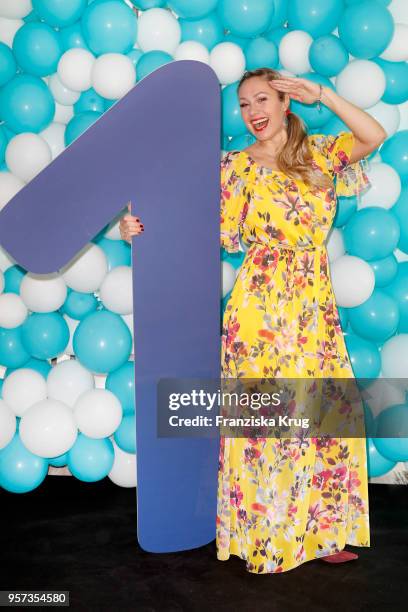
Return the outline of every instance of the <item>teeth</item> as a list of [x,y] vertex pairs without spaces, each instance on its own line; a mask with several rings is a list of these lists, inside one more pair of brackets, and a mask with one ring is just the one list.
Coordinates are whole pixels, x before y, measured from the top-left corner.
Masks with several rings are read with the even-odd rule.
[[253,122],[253,125],[258,127],[260,125],[268,121],[268,119],[264,119],[260,120]]

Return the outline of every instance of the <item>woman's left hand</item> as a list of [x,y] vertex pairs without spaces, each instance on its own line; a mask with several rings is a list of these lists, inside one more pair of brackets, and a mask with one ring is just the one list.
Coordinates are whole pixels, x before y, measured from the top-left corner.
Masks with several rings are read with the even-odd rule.
[[305,104],[312,104],[316,102],[319,97],[320,92],[320,88],[319,84],[303,78],[297,77],[283,77],[279,79],[273,79],[267,82],[273,89],[281,91],[288,94],[293,99]]

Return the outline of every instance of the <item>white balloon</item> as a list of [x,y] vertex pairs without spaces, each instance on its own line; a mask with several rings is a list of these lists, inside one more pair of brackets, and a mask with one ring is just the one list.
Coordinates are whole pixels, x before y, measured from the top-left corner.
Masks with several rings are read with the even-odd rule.
[[37,134],[31,133],[20,133],[11,139],[8,144],[6,150],[5,157],[7,165],[13,174],[25,182],[29,182],[51,162],[52,158],[51,150],[47,142]]
[[106,382],[107,376],[106,374],[95,374],[94,372],[94,384],[96,389],[105,389]]
[[20,179],[16,176],[11,173],[6,171],[7,172],[0,172],[0,210],[24,187],[25,183]]
[[98,290],[104,279],[108,271],[108,264],[106,256],[103,250],[98,246],[90,242],[86,247],[79,252],[61,271],[63,277],[68,287],[77,291],[87,293],[91,293]]
[[121,422],[123,414],[122,407],[120,401],[111,391],[103,389],[93,389],[82,394],[78,399],[74,407],[74,415],[79,431],[91,438],[105,438],[113,434],[119,426]]
[[223,42],[214,46],[210,54],[210,65],[216,74],[220,83],[226,85],[233,83],[241,78],[244,73],[246,60],[243,52],[240,46],[234,43],[227,42]]
[[58,64],[57,71],[59,77],[63,85],[71,90],[79,92],[85,91],[92,86],[91,74],[95,58],[92,53],[85,49],[79,48],[72,48],[65,52],[61,57]]
[[180,42],[181,36],[181,28],[178,20],[167,10],[159,8],[153,8],[144,12],[139,16],[138,23],[138,32],[137,43],[140,49],[144,52],[155,50],[161,50],[173,56]]
[[[11,329],[20,326],[25,320],[28,314],[27,308],[20,296],[14,293],[3,293],[0,297],[0,327]],[[1,288],[1,281],[0,283],[0,290]],[[1,271],[0,274],[2,276]]]
[[24,446],[34,454],[46,458],[55,457],[65,453],[71,449],[75,442],[77,437],[77,429],[73,414],[71,409],[63,403],[56,400],[46,399],[31,406],[24,414],[20,422],[19,433]]
[[114,463],[108,475],[109,479],[115,484],[122,487],[132,488],[137,486],[137,463],[136,454],[128,453],[119,448],[117,444],[112,439],[112,443],[114,447]]
[[11,409],[4,400],[0,399],[0,450],[6,447],[13,438],[15,434],[17,421],[15,415]]
[[400,262],[408,261],[408,253],[406,253],[398,249],[394,249],[393,253],[399,263]]
[[[0,246],[0,270],[5,271],[9,268],[16,264],[15,260],[13,260],[9,254]],[[0,175],[1,177],[1,172]]]
[[60,79],[58,73],[53,73],[49,78],[48,82],[48,86],[56,102],[60,103],[62,105],[72,105],[76,103],[79,99],[81,94],[77,91],[73,91],[65,86]]
[[68,406],[73,407],[78,398],[85,392],[94,389],[94,379],[92,373],[85,368],[75,359],[70,359],[61,362],[54,366],[48,375],[47,380],[48,397],[62,402]]
[[33,405],[42,400],[46,399],[47,395],[47,385],[44,377],[38,372],[32,369],[26,368],[20,368],[10,373],[4,381],[2,391],[3,399],[15,414],[21,417]]
[[192,40],[188,40],[181,43],[177,48],[174,54],[174,60],[191,60],[200,61],[206,64],[210,64],[210,55],[208,49],[203,44]]
[[399,23],[408,24],[408,5],[406,0],[393,0],[387,8],[391,13],[393,17],[396,24]]
[[107,53],[98,57],[93,64],[91,75],[92,85],[96,92],[105,98],[112,100],[119,99],[131,90],[135,84],[136,80],[136,70],[130,58],[119,53]]
[[132,270],[131,266],[117,266],[107,274],[100,287],[100,292],[99,296],[104,306],[109,310],[118,314],[125,315],[133,312]]
[[0,16],[5,17],[11,19],[20,19],[27,16],[32,10],[32,0],[1,0],[0,5]]
[[125,212],[124,212],[120,214],[121,215],[109,224],[108,228],[104,234],[104,237],[111,240],[121,240],[120,229],[119,227],[120,219],[124,214],[126,214]]
[[73,347],[73,337],[77,327],[78,326],[80,321],[78,320],[73,319],[67,315],[65,313],[63,316],[68,326],[70,334],[70,338],[66,348],[65,349],[65,354],[72,356],[76,354],[75,353]]
[[12,47],[14,39],[16,33],[25,23],[22,19],[10,19],[4,18],[0,16],[0,41],[4,43],[10,47]]
[[299,74],[312,71],[312,70],[309,60],[309,51],[313,41],[312,36],[303,30],[294,30],[283,36],[279,45],[279,56],[280,62],[283,68],[295,74]]
[[386,104],[386,103],[381,101],[377,103],[377,104],[370,108],[366,109],[366,112],[376,119],[382,126],[386,130],[388,137],[390,137],[395,134],[399,127],[400,123],[400,113],[399,109],[397,105]]
[[400,388],[393,385],[390,381],[383,378],[376,378],[367,388],[362,391],[361,397],[370,408],[374,417],[376,417],[385,409],[390,406],[405,403],[405,392]]
[[331,262],[333,262],[340,257],[344,255],[345,251],[344,241],[343,234],[341,230],[333,227],[330,231],[328,237],[327,244],[326,244],[329,260]]
[[29,273],[23,277],[20,288],[20,295],[23,301],[29,310],[42,313],[51,312],[59,309],[65,301],[67,294],[67,287],[64,280],[60,275],[55,273],[46,275],[40,275]]
[[232,289],[234,285],[236,277],[234,267],[230,263],[223,261],[222,264],[222,269],[221,273],[222,277],[222,297],[225,297]]
[[386,86],[386,81],[384,72],[375,62],[367,60],[353,60],[336,76],[336,88],[338,94],[362,109],[370,108],[378,103],[384,94]]
[[380,56],[384,60],[396,62],[404,61],[408,61],[408,24],[396,23],[392,39],[388,46]]
[[401,181],[399,175],[393,167],[384,163],[371,163],[366,173],[371,185],[370,189],[361,194],[361,199],[357,207],[360,209],[370,206],[378,206],[387,209],[391,208],[397,201],[401,194]]
[[407,377],[408,367],[408,334],[399,334],[392,337],[383,344],[381,351],[381,366],[382,373],[385,378],[396,379],[402,379],[401,381],[397,381],[403,389],[408,390],[408,381]]
[[66,127],[63,123],[53,122],[44,130],[40,132],[40,136],[47,142],[49,146],[51,151],[52,159],[55,159],[65,148],[65,131]]
[[333,289],[337,305],[344,307],[354,307],[359,305],[366,301],[371,295],[374,289],[375,281],[375,277],[373,269],[367,262],[360,258],[349,255],[344,255],[335,260],[330,266],[331,276]]
[[55,105],[55,113],[53,118],[54,122],[59,123],[66,125],[72,119],[74,115],[74,111],[73,106],[65,106],[60,104],[56,102]]

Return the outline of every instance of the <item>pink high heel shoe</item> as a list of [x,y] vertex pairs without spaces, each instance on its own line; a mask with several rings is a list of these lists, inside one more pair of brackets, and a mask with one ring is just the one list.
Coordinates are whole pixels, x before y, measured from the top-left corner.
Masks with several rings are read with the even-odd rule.
[[352,552],[346,551],[344,550],[337,553],[323,557],[320,557],[320,560],[330,563],[342,563],[353,560],[358,559],[358,555]]

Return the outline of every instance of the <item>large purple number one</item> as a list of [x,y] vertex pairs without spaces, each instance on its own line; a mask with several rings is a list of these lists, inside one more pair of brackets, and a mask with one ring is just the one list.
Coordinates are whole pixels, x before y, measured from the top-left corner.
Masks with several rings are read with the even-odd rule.
[[219,83],[213,71],[201,62],[185,60],[165,65],[146,77],[10,201],[0,214],[0,244],[24,269],[41,274],[57,271],[70,261],[131,199],[133,212],[143,220],[146,233],[133,239],[133,267],[136,404],[138,541],[146,551],[167,552],[192,548],[209,543],[215,536],[217,465],[218,440],[205,438],[158,438],[157,433],[156,396],[160,378],[217,378],[219,374],[219,307],[220,285],[219,242],[219,168],[220,100]]

